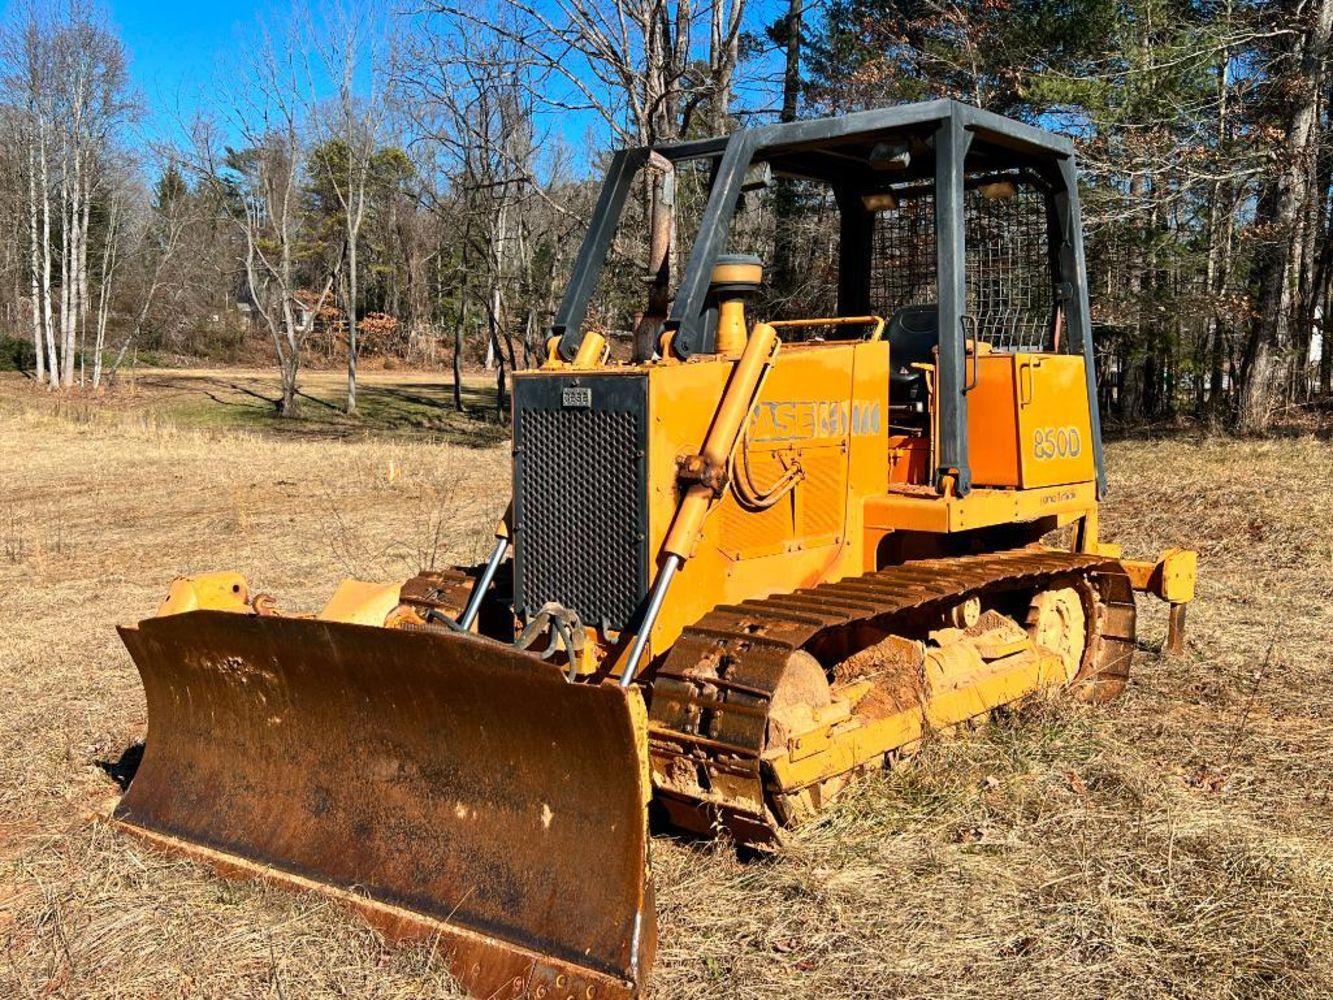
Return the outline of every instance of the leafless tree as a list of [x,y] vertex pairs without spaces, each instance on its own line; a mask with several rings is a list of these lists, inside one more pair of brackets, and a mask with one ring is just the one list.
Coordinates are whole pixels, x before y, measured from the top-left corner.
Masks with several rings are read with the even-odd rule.
[[[222,211],[242,237],[242,266],[251,307],[257,311],[270,335],[278,362],[281,386],[279,414],[295,416],[298,406],[298,380],[305,337],[332,289],[333,275],[327,277],[313,309],[305,309],[298,297],[298,262],[302,224],[301,181],[306,162],[308,121],[303,113],[303,60],[300,33],[291,25],[278,34],[266,28],[247,60],[218,91],[222,98],[213,118],[199,117],[190,128],[188,163],[200,183],[210,189]],[[222,137],[227,130],[241,138],[242,149],[229,148]]]
[[5,34],[6,88],[14,105],[22,109],[22,132],[27,167],[28,229],[31,324],[39,381],[48,377],[53,388],[60,386],[60,347],[55,340],[51,302],[51,227],[50,223],[51,179],[49,165],[50,146],[56,114],[55,83],[52,71],[52,23],[43,10],[30,4]]
[[505,410],[506,372],[517,365],[513,318],[507,304],[507,293],[519,282],[526,250],[523,210],[537,200],[556,207],[536,177],[536,141],[532,110],[531,64],[525,52],[500,31],[474,31],[453,38],[428,37],[413,48],[412,69],[397,79],[418,129],[434,145],[447,194],[435,202],[457,223],[462,253],[459,321],[455,328],[455,405],[460,408],[461,350],[476,262],[483,264],[484,285],[478,298],[486,318],[486,366],[497,371],[496,411]]
[[[118,257],[132,266],[138,281],[130,284],[132,313],[107,374],[114,379],[126,357],[141,339],[145,325],[161,297],[169,294],[171,312],[175,317],[196,315],[202,311],[200,303],[184,301],[184,295],[200,282],[210,285],[217,282],[221,272],[212,268],[207,247],[212,218],[188,193],[173,160],[169,160],[161,172],[165,180],[159,183],[158,197],[153,205],[130,205],[136,210],[127,214],[122,245],[117,251]],[[202,277],[195,270],[201,266],[206,269]]]
[[90,306],[89,277],[89,224],[93,198],[97,192],[111,134],[133,108],[128,95],[128,77],[121,44],[90,5],[78,1],[68,7],[67,21],[56,31],[53,42],[54,76],[62,84],[58,93],[61,130],[60,218],[62,231],[60,326],[62,337],[61,360],[61,384],[68,388],[74,384],[74,362],[78,343],[86,337]]
[[745,12],[744,0],[705,0],[698,9],[690,0],[558,0],[546,5],[524,0],[493,0],[491,6],[447,0],[432,0],[423,7],[443,21],[440,32],[492,31],[528,55],[541,85],[538,97],[545,107],[593,112],[600,116],[621,144],[649,144],[673,140],[688,134],[702,110],[705,125],[715,132],[727,132],[732,86],[740,55],[740,31]]
[[394,55],[390,28],[378,5],[362,0],[348,0],[323,11],[319,22],[309,21],[307,33],[323,76],[336,83],[336,97],[329,101],[319,102],[314,85],[314,74],[308,72],[313,122],[323,154],[311,168],[322,172],[336,196],[343,218],[345,245],[344,307],[348,334],[346,412],[355,413],[358,348],[358,315],[359,243],[368,208],[372,170],[389,114],[389,81]]
[[29,316],[39,380],[45,377],[52,387],[73,387],[76,357],[86,358],[79,348],[87,336],[92,295],[89,264],[92,204],[102,190],[103,177],[121,128],[134,112],[122,46],[97,9],[81,0],[63,4],[21,6],[5,32],[3,49],[5,99],[18,116],[27,204],[25,233],[28,253]]

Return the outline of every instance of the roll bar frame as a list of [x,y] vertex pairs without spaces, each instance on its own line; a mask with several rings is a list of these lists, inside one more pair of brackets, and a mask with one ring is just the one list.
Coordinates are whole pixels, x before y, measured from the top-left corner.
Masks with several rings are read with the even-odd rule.
[[748,169],[755,162],[768,161],[776,172],[828,181],[840,208],[842,253],[838,293],[839,313],[868,313],[868,279],[873,216],[860,206],[860,191],[884,177],[833,152],[840,145],[911,140],[927,154],[912,157],[914,176],[934,186],[939,329],[937,487],[949,476],[960,496],[971,490],[967,427],[966,235],[963,201],[968,158],[999,169],[1025,167],[1049,185],[1047,201],[1056,296],[1062,304],[1071,350],[1084,356],[1099,498],[1106,486],[1078,188],[1072,142],[1066,137],[947,99],[852,113],[845,116],[747,128],[723,137],[619,150],[613,155],[588,229],[551,329],[561,357],[571,361],[578,350],[589,299],[596,288],[634,180],[654,153],[674,163],[706,159],[714,162],[709,196],[664,329],[672,333],[673,352],[682,359],[713,352],[712,329],[704,322],[711,273],[717,257],[726,252],[728,234]]

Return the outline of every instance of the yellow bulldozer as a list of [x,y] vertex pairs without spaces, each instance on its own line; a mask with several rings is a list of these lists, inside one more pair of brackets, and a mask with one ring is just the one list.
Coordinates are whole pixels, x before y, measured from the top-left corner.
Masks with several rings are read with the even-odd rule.
[[[1138,562],[1097,538],[1105,479],[1076,173],[1069,139],[947,100],[754,129],[614,154],[539,368],[514,377],[512,502],[485,565],[423,572],[405,583],[343,582],[318,614],[289,614],[233,572],[177,579],[156,616],[120,630],[147,692],[148,733],[140,767],[112,815],[119,828],[232,873],[329,893],[395,938],[431,940],[466,990],[483,997],[634,997],[649,977],[656,937],[648,815],[685,830],[779,850],[783,833],[819,811],[855,776],[908,756],[928,736],[1057,688],[1096,701],[1123,690],[1135,649],[1136,590],[1170,603],[1168,649],[1179,649],[1195,577],[1195,553],[1178,549]],[[587,316],[624,230],[649,251],[647,301],[620,361]],[[800,222],[781,269],[798,294],[769,288],[754,240]],[[702,193],[689,254],[670,257],[686,179]],[[753,224],[755,199],[771,207],[769,228]]]

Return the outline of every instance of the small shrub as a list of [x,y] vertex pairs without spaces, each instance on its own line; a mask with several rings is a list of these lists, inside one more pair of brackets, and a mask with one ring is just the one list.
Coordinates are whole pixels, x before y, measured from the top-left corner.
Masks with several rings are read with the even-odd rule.
[[6,337],[0,340],[0,371],[26,371],[36,369],[36,357],[34,347],[31,342],[20,339]]

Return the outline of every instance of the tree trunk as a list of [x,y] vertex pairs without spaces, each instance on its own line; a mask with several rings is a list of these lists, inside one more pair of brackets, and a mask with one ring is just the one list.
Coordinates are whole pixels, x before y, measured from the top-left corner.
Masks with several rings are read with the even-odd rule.
[[1208,412],[1215,420],[1225,413],[1227,405],[1224,387],[1223,373],[1224,351],[1224,335],[1221,323],[1213,323],[1210,347],[1209,380],[1208,391]]
[[[794,230],[797,195],[795,183],[787,177],[780,177],[775,180],[774,199],[774,211],[776,225],[771,287],[782,293],[790,288],[794,263],[796,234]],[[801,67],[804,0],[789,0],[787,12],[783,19],[780,37],[785,43],[785,59],[782,93],[782,105],[779,117],[780,122],[793,122],[797,120],[801,87]]]
[[1148,349],[1150,322],[1145,323],[1144,316],[1148,311],[1144,300],[1147,293],[1149,265],[1146,248],[1150,239],[1145,208],[1147,181],[1141,172],[1130,178],[1128,208],[1133,236],[1133,259],[1127,270],[1127,289],[1133,318],[1126,332],[1128,336],[1121,339],[1121,364],[1122,382],[1119,397],[1121,418],[1129,423],[1143,419],[1150,406],[1151,380],[1151,353]]
[[737,29],[744,12],[744,0],[732,0],[734,7],[727,13],[727,0],[711,0],[710,19],[710,71],[712,79],[711,118],[711,132],[717,136],[729,132],[729,109],[732,83],[739,56],[739,33]]
[[279,405],[279,415],[289,418],[297,416],[298,402],[299,343],[298,326],[290,300],[285,295],[282,304],[282,316],[283,330],[286,341],[285,349],[280,356],[281,399]]
[[1324,279],[1321,302],[1319,384],[1320,392],[1327,397],[1333,396],[1333,337],[1333,327],[1330,323],[1330,311],[1333,307],[1333,274],[1326,274]]
[[1282,371],[1291,349],[1296,287],[1305,253],[1302,222],[1315,177],[1319,98],[1333,22],[1333,0],[1319,0],[1314,18],[1301,45],[1295,97],[1290,110],[1285,147],[1279,163],[1271,224],[1275,238],[1260,267],[1259,293],[1252,337],[1253,353],[1244,375],[1238,417],[1239,428],[1246,432],[1266,432],[1285,394]]
[[453,398],[455,410],[460,413],[464,412],[464,407],[461,388],[462,378],[462,358],[464,347],[464,333],[467,316],[466,294],[467,290],[465,284],[460,291],[459,315],[454,330],[454,337],[452,365],[453,383]]
[[504,423],[507,408],[506,361],[499,321],[502,304],[502,294],[498,277],[493,280],[488,309],[488,325],[490,344],[489,351],[496,361],[496,418],[499,423]]
[[46,379],[46,354],[41,319],[40,292],[40,256],[38,238],[38,222],[35,135],[31,123],[26,131],[28,160],[29,267],[30,274],[31,322],[35,360],[35,379],[40,386]]
[[44,124],[39,124],[39,139],[40,193],[42,209],[42,283],[41,294],[44,332],[47,348],[49,382],[53,389],[59,386],[60,357],[57,350],[54,329],[51,282],[52,277],[50,199],[50,185],[45,128]]
[[469,287],[468,252],[469,227],[465,227],[463,244],[462,267],[462,279],[459,291],[459,308],[457,320],[454,329],[454,339],[452,365],[453,379],[453,398],[455,410],[461,414],[465,410],[462,395],[462,360],[463,356]]
[[105,347],[107,323],[111,298],[112,281],[116,263],[115,251],[119,216],[119,208],[118,199],[113,195],[110,202],[105,239],[101,262],[92,384],[94,390],[100,388],[103,366],[103,354]]
[[357,385],[357,362],[359,348],[357,318],[357,287],[358,265],[357,253],[358,241],[357,228],[349,223],[348,240],[348,260],[347,293],[345,305],[348,325],[348,357],[346,413],[355,414],[357,407],[356,393]]
[[61,370],[60,384],[67,388],[72,386],[74,353],[73,342],[70,266],[72,243],[72,221],[73,215],[72,196],[69,191],[68,179],[64,179],[61,186],[61,252],[60,271],[61,285],[59,310],[60,314]]
[[[1221,358],[1220,345],[1222,334],[1221,304],[1229,279],[1230,233],[1234,226],[1234,214],[1222,181],[1213,183],[1207,231],[1208,246],[1205,279],[1210,299],[1210,308],[1196,364],[1196,380],[1201,388],[1196,400],[1196,417],[1201,419],[1209,412],[1217,414],[1221,387]],[[1205,385],[1205,370],[1210,374]]]
[[281,392],[281,400],[279,408],[280,415],[288,418],[296,416],[298,411],[297,382],[299,363],[299,357],[295,352],[291,352],[285,357],[281,370],[282,377]]
[[90,213],[92,197],[92,185],[90,179],[84,179],[84,192],[81,196],[82,206],[81,220],[78,226],[79,235],[78,254],[75,267],[79,306],[76,316],[80,333],[80,386],[84,386],[84,378],[87,361],[86,352],[87,331],[90,309],[88,271],[88,236],[90,224]]
[[632,354],[634,362],[650,361],[657,351],[659,334],[668,315],[670,306],[672,255],[675,227],[675,175],[672,163],[654,153],[644,174],[648,190],[649,245],[648,264],[649,285],[647,306],[634,331]]

